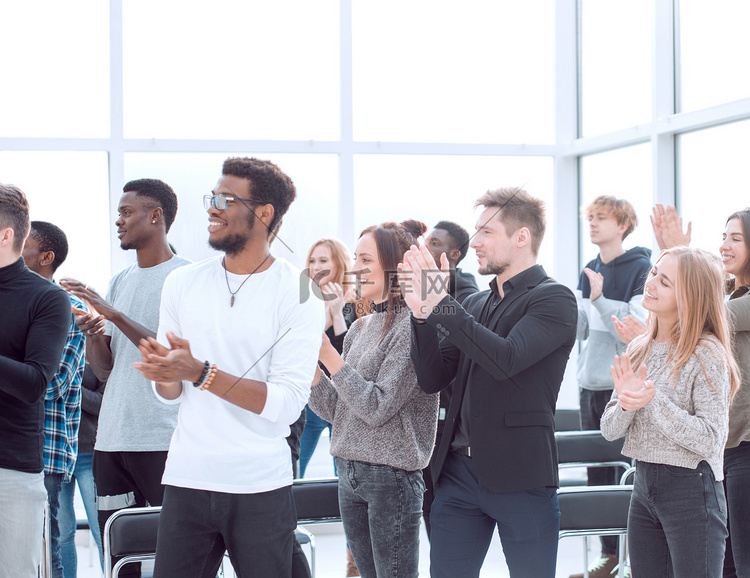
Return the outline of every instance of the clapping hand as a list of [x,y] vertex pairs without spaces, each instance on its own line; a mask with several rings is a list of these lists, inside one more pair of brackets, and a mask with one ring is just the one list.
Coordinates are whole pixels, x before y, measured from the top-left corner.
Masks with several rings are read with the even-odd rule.
[[634,371],[629,355],[625,352],[621,357],[616,355],[614,364],[611,368],[611,373],[620,406],[627,411],[635,411],[644,407],[652,400],[655,394],[655,383],[651,380],[647,380],[647,366],[643,363],[639,369],[637,377]]
[[593,302],[597,300],[601,296],[603,287],[603,276],[600,272],[596,272],[589,268],[584,268],[583,272],[585,273],[589,280],[590,286],[590,301]]
[[449,262],[445,253],[441,253],[441,268],[438,267],[426,246],[417,247],[413,245],[404,255],[403,262],[398,265],[399,277],[406,303],[411,310],[414,317],[418,319],[425,319],[448,293],[450,270]]
[[626,316],[621,322],[616,316],[612,315],[613,324],[618,335],[623,342],[629,343],[638,336],[642,334],[646,331],[646,326],[641,323],[631,315]]

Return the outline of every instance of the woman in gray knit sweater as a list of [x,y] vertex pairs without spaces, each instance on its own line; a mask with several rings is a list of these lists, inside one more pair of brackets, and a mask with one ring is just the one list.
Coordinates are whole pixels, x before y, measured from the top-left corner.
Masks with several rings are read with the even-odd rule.
[[650,313],[646,333],[636,338],[621,359],[616,358],[612,371],[615,390],[602,418],[601,429],[606,438],[611,440],[627,435],[622,453],[637,460],[637,470],[630,509],[628,531],[632,568],[634,576],[721,577],[726,535],[726,504],[723,487],[723,449],[727,438],[729,403],[739,384],[739,375],[731,352],[729,330],[723,304],[723,275],[720,260],[706,251],[678,247],[663,252],[645,283],[643,305]]
[[419,387],[410,356],[411,325],[409,309],[404,305],[397,279],[397,266],[405,252],[427,228],[422,223],[408,221],[402,224],[388,223],[366,229],[361,235],[355,251],[355,265],[362,297],[373,302],[375,312],[354,322],[345,338],[342,357],[324,336],[319,359],[332,376],[320,375],[320,380],[312,389],[309,405],[322,418],[332,423],[331,452],[335,457],[339,479],[339,503],[348,543],[363,578],[417,578],[418,571],[419,532],[424,484],[421,471],[429,462],[436,433],[438,396],[423,393]]

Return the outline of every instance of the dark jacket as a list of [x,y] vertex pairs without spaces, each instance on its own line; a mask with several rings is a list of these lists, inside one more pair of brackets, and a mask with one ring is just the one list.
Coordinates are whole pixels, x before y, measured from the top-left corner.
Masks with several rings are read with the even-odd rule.
[[[433,479],[437,484],[446,457],[456,432],[463,403],[470,403],[469,435],[472,460],[482,486],[494,492],[514,492],[558,484],[557,450],[554,435],[554,410],[565,368],[576,337],[577,306],[573,292],[548,277],[541,266],[536,264],[503,284],[504,298],[500,299],[495,279],[491,283],[491,289],[467,297],[463,307],[450,297],[446,297],[422,325],[413,320],[411,353],[420,386],[425,392],[434,393],[448,386],[455,375],[453,397],[447,419],[443,439],[433,462]],[[445,337],[439,345],[436,329]]]

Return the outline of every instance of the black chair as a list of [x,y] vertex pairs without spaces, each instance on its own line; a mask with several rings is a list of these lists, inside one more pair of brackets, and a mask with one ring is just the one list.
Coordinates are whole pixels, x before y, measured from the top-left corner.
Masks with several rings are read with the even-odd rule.
[[572,431],[581,431],[580,422],[580,409],[556,409],[554,417],[555,432]]
[[[610,442],[604,438],[599,430],[591,430],[587,431],[574,431],[556,432],[555,437],[558,450],[558,465],[560,470],[572,468],[616,467],[626,470],[631,467],[632,463],[630,459],[622,455],[623,439]],[[575,478],[560,481],[562,486],[581,486],[586,484],[586,478]]]
[[[105,526],[103,540],[105,578],[117,578],[123,566],[129,563],[148,561],[155,558],[159,518],[161,507],[130,508],[117,511],[110,517]],[[112,557],[120,557],[113,567],[112,563]]]
[[318,479],[312,478],[310,479],[295,479],[292,486],[293,495],[297,512],[298,528],[298,539],[301,544],[309,543],[311,549],[310,564],[312,576],[315,577],[315,542],[313,534],[300,526],[323,523],[341,521],[338,498],[338,478],[324,478]]
[[[575,487],[560,488],[558,496],[561,515],[559,539],[572,536],[582,536],[586,538],[590,536],[613,535],[620,535],[619,569],[624,568],[625,550],[625,538],[627,534],[627,525],[632,485],[611,485],[607,486]],[[584,542],[584,568],[588,569],[588,548]],[[584,578],[588,576],[587,569],[584,573]]]

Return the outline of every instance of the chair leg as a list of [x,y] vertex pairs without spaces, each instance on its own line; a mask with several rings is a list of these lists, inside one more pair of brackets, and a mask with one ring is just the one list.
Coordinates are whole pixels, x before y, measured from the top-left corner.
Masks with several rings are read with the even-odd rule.
[[588,554],[589,544],[589,537],[584,535],[583,540],[583,557],[584,565],[583,578],[589,578],[589,574],[588,570],[589,566]]

